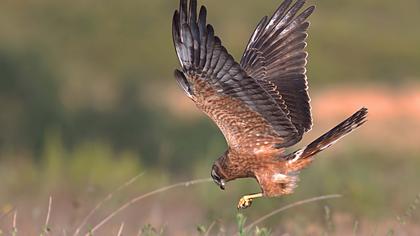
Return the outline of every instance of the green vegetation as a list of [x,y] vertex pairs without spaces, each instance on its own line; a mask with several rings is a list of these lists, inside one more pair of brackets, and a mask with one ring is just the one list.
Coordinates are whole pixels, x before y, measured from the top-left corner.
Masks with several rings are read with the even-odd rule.
[[[101,198],[138,173],[144,173],[141,179],[111,199],[87,227],[131,197],[179,181],[208,177],[211,164],[226,148],[224,138],[210,120],[183,109],[182,92],[178,89],[171,73],[178,65],[171,39],[171,19],[178,2],[160,0],[84,1],[83,0],[5,1],[0,6],[0,231],[0,235],[20,235],[43,231],[44,235],[74,228]],[[408,149],[400,144],[410,138],[401,134],[399,144],[390,139],[385,143],[376,143],[371,137],[360,134],[359,139],[347,139],[346,143],[322,154],[312,167],[302,172],[299,187],[294,195],[257,201],[252,208],[238,214],[235,205],[241,194],[257,191],[258,187],[253,180],[239,180],[228,185],[228,191],[223,192],[211,183],[191,187],[187,191],[176,190],[158,196],[126,212],[109,225],[119,226],[122,221],[128,221],[124,227],[141,227],[131,231],[145,235],[162,235],[173,230],[206,234],[211,225],[214,232],[238,232],[242,236],[245,219],[254,219],[284,205],[310,197],[336,193],[344,195],[340,199],[306,205],[270,219],[250,233],[257,235],[276,235],[280,232],[293,232],[297,235],[311,234],[304,230],[318,225],[325,236],[341,232],[343,218],[349,220],[347,232],[367,232],[366,226],[380,224],[379,233],[398,234],[399,228],[420,220],[418,209],[420,150],[417,145]],[[393,1],[389,0],[343,1],[309,1],[318,7],[311,19],[308,49],[309,53],[308,74],[312,92],[348,85],[394,88],[420,82],[420,26],[420,2],[416,0]],[[255,25],[263,15],[271,14],[281,1],[258,2],[249,0],[219,1],[198,1],[207,6],[209,20],[228,49],[238,60]],[[44,204],[50,195],[59,200],[52,209],[51,227],[44,226]],[[386,120],[381,130],[407,130],[406,116],[392,121]],[[17,208],[18,226],[7,231],[10,219]],[[188,227],[182,225],[177,214],[188,220]],[[35,227],[33,231],[22,229],[21,224]],[[169,218],[159,221],[155,215]]]
[[[129,149],[135,152],[146,165],[163,166],[172,170],[191,168],[191,160],[200,160],[209,143],[213,144],[214,155],[218,155],[223,149],[223,140],[208,120],[192,121],[174,118],[161,104],[167,99],[167,88],[176,86],[171,72],[178,66],[171,40],[171,16],[178,3],[169,1],[123,1],[103,3],[99,1],[84,2],[79,0],[67,2],[48,0],[41,3],[8,1],[0,9],[0,90],[2,113],[0,120],[0,148],[7,151],[24,149],[32,153],[35,158],[40,156],[47,131],[54,128],[62,134],[65,148],[70,149],[82,143],[93,141],[108,143],[112,149],[119,151]],[[310,61],[308,70],[311,88],[342,83],[369,83],[382,82],[399,85],[402,81],[419,80],[418,63],[420,59],[420,30],[416,23],[420,21],[418,11],[420,2],[413,0],[405,0],[403,4],[397,4],[393,1],[373,0],[360,2],[349,1],[338,4],[334,1],[316,2],[317,10],[311,18],[312,25],[309,40]],[[259,18],[272,12],[280,2],[274,0],[261,3],[240,0],[241,8],[237,7],[238,1],[225,2],[201,1],[209,7],[209,20],[232,53],[238,58]]]

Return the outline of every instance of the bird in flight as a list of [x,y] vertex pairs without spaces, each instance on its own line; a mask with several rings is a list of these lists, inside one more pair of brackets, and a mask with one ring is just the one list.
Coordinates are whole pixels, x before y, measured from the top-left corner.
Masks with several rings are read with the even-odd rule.
[[179,8],[173,15],[172,29],[174,45],[182,70],[175,70],[175,78],[185,93],[201,110],[215,122],[223,134],[228,144],[228,149],[213,163],[211,175],[215,183],[224,191],[226,182],[239,178],[255,178],[261,187],[261,192],[243,196],[239,201],[238,208],[248,208],[256,197],[274,197],[292,193],[298,180],[299,171],[309,165],[314,159],[315,154],[325,149],[366,121],[367,109],[363,108],[305,147],[291,153],[286,153],[285,149],[294,145],[302,139],[303,134],[311,129],[312,121],[306,74],[307,52],[305,51],[307,34],[309,23],[307,19],[314,10],[314,5],[302,10],[306,0],[284,0],[271,17],[263,17],[251,37],[239,63],[228,52],[210,24],[206,22],[207,10],[203,5],[197,12],[197,0],[180,0]]

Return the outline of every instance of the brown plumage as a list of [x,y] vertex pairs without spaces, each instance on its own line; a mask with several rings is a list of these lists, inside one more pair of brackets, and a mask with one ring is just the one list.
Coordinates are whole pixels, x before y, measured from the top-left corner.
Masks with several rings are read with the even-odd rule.
[[238,64],[222,45],[221,41],[214,33],[213,27],[206,23],[207,10],[203,5],[197,14],[197,0],[191,0],[188,7],[187,0],[180,0],[180,7],[173,15],[173,39],[177,55],[183,70],[175,70],[175,78],[188,97],[216,123],[226,138],[229,148],[214,164],[211,174],[215,182],[224,190],[225,182],[238,178],[254,177],[261,186],[262,192],[242,197],[237,207],[242,208],[248,207],[254,198],[263,196],[272,197],[292,193],[298,179],[298,172],[312,161],[315,154],[326,148],[351,131],[365,122],[367,109],[363,108],[328,132],[304,148],[289,154],[285,154],[285,148],[294,145],[302,139],[303,134],[311,129],[312,123],[307,87],[306,72],[307,53],[305,51],[309,16],[314,10],[313,6],[301,11],[305,1],[299,0],[292,5],[292,0],[285,0],[279,7],[271,18],[264,17],[257,26],[239,63]]

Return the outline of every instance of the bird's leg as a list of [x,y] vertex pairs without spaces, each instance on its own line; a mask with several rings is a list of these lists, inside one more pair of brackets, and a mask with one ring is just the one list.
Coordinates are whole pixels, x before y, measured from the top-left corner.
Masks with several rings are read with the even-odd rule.
[[240,209],[244,209],[250,206],[251,206],[253,199],[263,197],[263,193],[256,193],[254,194],[246,195],[241,198],[240,199],[237,208]]

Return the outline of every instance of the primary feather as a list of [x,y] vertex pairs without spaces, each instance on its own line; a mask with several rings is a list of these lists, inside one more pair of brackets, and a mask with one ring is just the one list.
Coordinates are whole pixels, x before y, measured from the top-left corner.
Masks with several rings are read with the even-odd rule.
[[181,87],[197,106],[215,122],[225,136],[229,147],[227,151],[214,162],[211,174],[216,183],[223,189],[226,182],[237,178],[254,177],[261,187],[262,193],[247,195],[240,199],[238,208],[248,207],[254,198],[265,196],[271,197],[292,193],[298,180],[298,173],[314,159],[314,155],[333,144],[339,139],[365,122],[367,109],[363,108],[331,130],[304,148],[290,154],[285,154],[285,148],[293,145],[300,141],[304,133],[311,129],[312,123],[306,73],[307,52],[305,51],[308,25],[307,19],[314,10],[313,6],[303,9],[306,0],[298,0],[293,4],[292,0],[285,0],[271,17],[263,17],[257,26],[249,41],[239,65],[222,44],[220,38],[215,35],[213,27],[206,22],[207,11],[205,7],[201,7],[197,15],[197,0],[191,0],[188,7],[188,0],[180,0],[180,8],[174,13],[172,26],[174,46],[183,71],[175,70],[175,77]]
[[[187,94],[192,94],[201,98],[194,100],[198,107],[202,108],[215,122],[226,136],[230,136],[228,140],[229,144],[238,144],[239,140],[246,143],[257,143],[252,135],[247,139],[240,134],[241,129],[245,134],[247,129],[264,124],[265,128],[253,131],[256,137],[267,136],[278,145],[288,146],[298,138],[299,132],[291,120],[286,106],[286,102],[278,92],[277,85],[268,81],[259,81],[245,71],[232,57],[215,34],[212,26],[206,23],[206,16],[207,12],[205,7],[201,7],[197,19],[197,0],[191,0],[188,5],[186,0],[181,0],[179,11],[175,11],[173,19],[173,39],[177,54],[182,67],[183,77],[177,72],[176,79]],[[237,107],[247,111],[252,119],[242,121],[243,124],[235,123],[241,127],[229,126],[223,116],[214,114],[232,113],[221,106],[208,107],[211,96],[216,96],[228,103],[232,100],[237,103]],[[206,93],[213,89],[212,93]],[[186,77],[188,84],[184,81]],[[220,111],[212,111],[218,109]]]

